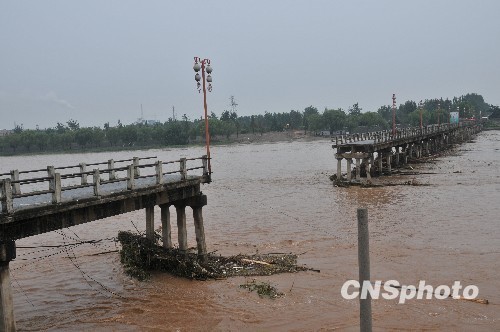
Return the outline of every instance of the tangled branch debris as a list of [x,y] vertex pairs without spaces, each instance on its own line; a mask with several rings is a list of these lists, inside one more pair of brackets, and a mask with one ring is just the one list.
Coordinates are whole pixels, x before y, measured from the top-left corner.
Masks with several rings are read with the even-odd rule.
[[297,266],[297,255],[291,254],[271,254],[239,255],[227,257],[208,253],[205,263],[200,260],[195,252],[189,251],[185,254],[180,252],[178,248],[166,249],[152,242],[140,235],[122,231],[118,235],[118,239],[122,246],[120,253],[121,260],[127,274],[140,280],[148,279],[151,271],[164,271],[182,277],[201,280],[225,278],[235,276],[264,276],[281,273],[292,273],[301,271],[312,270],[304,266]]

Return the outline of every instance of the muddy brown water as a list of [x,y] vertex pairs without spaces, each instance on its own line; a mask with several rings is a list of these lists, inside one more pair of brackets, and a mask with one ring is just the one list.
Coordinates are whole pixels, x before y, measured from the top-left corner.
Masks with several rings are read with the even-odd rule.
[[[358,300],[344,300],[339,292],[343,283],[358,276],[356,210],[360,206],[369,208],[371,263],[371,275],[374,280],[396,279],[402,283],[416,285],[420,279],[433,286],[450,285],[457,279],[464,285],[473,284],[479,286],[479,297],[488,299],[491,304],[485,305],[459,300],[409,300],[403,305],[394,300],[374,300],[372,305],[374,330],[500,330],[500,131],[482,132],[475,141],[461,145],[453,154],[441,157],[430,163],[415,165],[417,170],[435,174],[390,177],[382,180],[392,182],[414,180],[431,186],[395,186],[376,188],[335,188],[327,177],[335,172],[336,162],[330,141],[324,141],[237,145],[212,147],[214,182],[201,188],[208,197],[208,205],[203,210],[208,250],[227,255],[278,252],[299,254],[299,263],[322,271],[258,277],[259,281],[269,282],[287,295],[274,300],[262,298],[238,287],[246,281],[244,277],[204,282],[181,279],[156,272],[149,282],[139,282],[123,275],[115,242],[108,240],[79,246],[73,249],[53,248],[18,249],[18,258],[10,264],[16,320],[19,330],[32,331],[46,330],[57,331],[77,330],[116,331],[246,331],[261,330],[294,331],[339,330],[358,331]],[[131,213],[17,241],[18,246],[60,245],[83,240],[97,240],[115,237],[119,230],[145,230],[144,211]],[[41,168],[53,164],[57,165],[155,155],[162,160],[201,156],[204,150],[197,148],[108,153],[97,153],[30,156],[1,158],[0,173],[12,169]],[[188,242],[195,247],[194,226],[188,210]],[[157,228],[160,217],[158,208],[155,213]]]

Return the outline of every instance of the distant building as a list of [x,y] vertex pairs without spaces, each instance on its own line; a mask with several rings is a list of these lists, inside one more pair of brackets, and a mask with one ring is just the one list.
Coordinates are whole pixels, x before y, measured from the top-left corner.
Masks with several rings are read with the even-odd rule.
[[141,118],[139,118],[135,123],[135,124],[139,124],[152,126],[161,123],[157,120],[149,120]]
[[12,134],[12,130],[9,130],[3,129],[1,130],[0,131],[0,137],[6,136]]

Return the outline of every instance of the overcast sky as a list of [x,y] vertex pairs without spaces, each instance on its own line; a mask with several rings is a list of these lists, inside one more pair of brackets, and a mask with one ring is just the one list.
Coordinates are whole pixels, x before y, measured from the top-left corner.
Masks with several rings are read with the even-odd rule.
[[235,95],[239,115],[302,110],[310,104],[318,108],[347,108],[358,101],[364,111],[375,111],[379,106],[391,104],[392,93],[396,93],[398,104],[408,100],[457,96],[470,92],[481,93],[488,103],[500,105],[500,1],[429,0],[425,1],[259,1],[114,1],[96,0],[74,1],[13,1],[1,0],[0,6],[0,128],[12,129],[16,123],[28,128],[46,128],[73,118],[83,126],[102,126],[106,121],[115,126],[119,119],[124,123],[131,123],[140,117],[142,103],[145,118],[165,121],[171,116],[173,105],[179,117],[186,113],[190,119],[203,115],[203,98],[197,91],[192,67],[194,56],[211,58],[213,70],[213,92],[208,95],[208,109],[218,115],[229,106],[229,96]]

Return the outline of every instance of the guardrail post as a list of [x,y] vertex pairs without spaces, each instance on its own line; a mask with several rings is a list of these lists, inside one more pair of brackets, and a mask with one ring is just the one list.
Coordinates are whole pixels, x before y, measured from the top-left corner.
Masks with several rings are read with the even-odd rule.
[[93,179],[94,187],[94,195],[96,196],[100,196],[100,176],[99,169],[94,169]]
[[133,164],[131,165],[129,165],[127,169],[127,188],[128,190],[132,190],[135,189],[135,181],[134,170],[135,168]]
[[60,173],[55,173],[55,171],[54,166],[47,166],[47,171],[48,175],[51,179],[49,181],[49,189],[52,193],[52,203],[60,203],[61,199],[61,178]]
[[[368,212],[366,208],[357,208],[358,228],[358,252],[359,274],[359,281],[361,287],[365,281],[370,282],[370,271],[369,248]],[[360,299],[360,331],[364,332],[367,331],[372,331],[371,295],[368,291],[367,299]]]
[[[21,194],[20,185],[19,183],[12,183],[12,193],[15,195]],[[16,168],[16,170],[11,170],[11,178],[12,182],[15,181],[19,181],[19,172]]]
[[208,173],[208,160],[207,155],[203,155],[202,158],[203,171],[203,175],[208,175],[209,171]]
[[79,164],[81,176],[81,183],[82,185],[86,185],[87,183],[87,174],[82,174],[86,172],[86,163],[81,163]]
[[52,178],[49,182],[49,188],[52,192],[52,203],[60,203],[61,201],[61,177],[60,173],[54,173]]
[[134,157],[133,160],[134,172],[134,176],[136,177],[140,176],[140,171],[138,165],[139,167],[139,157]]
[[2,181],[1,192],[1,198],[2,212],[5,213],[11,213],[13,210],[12,188],[11,184],[11,180],[7,178]]
[[108,162],[109,180],[115,180],[116,178],[116,174],[114,168],[114,161],[113,159],[109,159]]
[[156,184],[163,184],[164,181],[163,180],[162,162],[163,161],[157,161],[155,166],[156,174]]
[[180,161],[180,168],[181,180],[183,180],[183,181],[187,179],[187,171],[186,162],[186,158],[181,158]]

